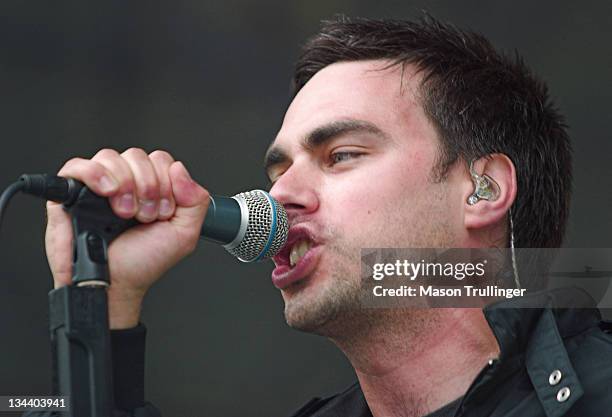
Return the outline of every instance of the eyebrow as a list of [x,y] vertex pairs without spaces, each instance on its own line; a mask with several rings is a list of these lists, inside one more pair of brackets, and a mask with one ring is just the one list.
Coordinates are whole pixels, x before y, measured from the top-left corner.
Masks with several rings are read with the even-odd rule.
[[[369,133],[386,140],[390,137],[374,124],[368,121],[352,119],[344,119],[331,122],[318,127],[313,130],[302,139],[302,147],[308,150],[313,150],[321,146],[342,135],[350,133]],[[264,158],[264,169],[267,175],[269,169],[275,165],[284,163],[290,160],[287,152],[278,146],[272,145],[268,150]]]

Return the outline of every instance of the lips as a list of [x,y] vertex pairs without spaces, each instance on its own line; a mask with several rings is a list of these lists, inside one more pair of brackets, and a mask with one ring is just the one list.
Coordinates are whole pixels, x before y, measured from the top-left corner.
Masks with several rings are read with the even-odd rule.
[[275,286],[280,289],[286,288],[291,285],[303,279],[313,272],[317,265],[320,255],[322,249],[316,241],[309,229],[304,226],[298,225],[290,228],[287,241],[285,245],[273,259],[276,265],[272,273],[272,281]]

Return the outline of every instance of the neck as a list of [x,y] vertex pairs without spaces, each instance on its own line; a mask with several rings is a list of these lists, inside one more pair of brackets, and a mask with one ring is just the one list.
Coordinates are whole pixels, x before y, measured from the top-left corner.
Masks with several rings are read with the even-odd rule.
[[370,311],[367,318],[351,317],[351,326],[343,325],[343,331],[335,333],[331,338],[347,356],[355,369],[367,402],[374,417],[405,416],[421,416],[437,409],[463,395],[477,375],[490,359],[499,355],[499,346],[480,309],[396,309]]

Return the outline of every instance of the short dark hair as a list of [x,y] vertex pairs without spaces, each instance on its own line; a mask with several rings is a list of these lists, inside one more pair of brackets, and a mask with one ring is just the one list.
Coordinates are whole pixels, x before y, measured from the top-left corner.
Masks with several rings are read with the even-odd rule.
[[451,166],[460,159],[468,161],[494,153],[505,153],[516,166],[518,191],[512,210],[516,247],[559,247],[562,243],[569,210],[572,177],[571,146],[563,117],[551,101],[545,84],[530,71],[516,51],[512,56],[498,52],[487,39],[478,33],[462,30],[426,15],[416,21],[338,18],[332,21],[324,21],[320,32],[306,43],[296,65],[293,81],[294,96],[320,69],[337,62],[381,59],[390,61],[392,65],[413,64],[423,76],[420,92],[420,101],[427,116],[435,126],[442,144],[436,171],[439,180],[443,180]]

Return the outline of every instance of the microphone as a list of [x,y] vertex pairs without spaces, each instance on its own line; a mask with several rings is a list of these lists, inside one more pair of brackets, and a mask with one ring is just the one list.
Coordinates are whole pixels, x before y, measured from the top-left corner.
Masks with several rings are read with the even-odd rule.
[[[260,190],[255,190],[240,193],[232,197],[210,195],[210,202],[201,231],[201,238],[221,245],[230,253],[243,262],[253,262],[272,257],[281,249],[287,240],[288,230],[288,222],[287,215],[282,205],[272,198],[267,192]],[[88,189],[83,183],[71,178],[66,178],[44,174],[25,174],[20,177],[20,188],[23,192],[57,202],[69,207],[75,203]],[[98,196],[99,199],[106,199]]]
[[264,190],[254,190],[240,193],[232,197],[210,195],[210,202],[201,232],[202,238],[214,242],[222,244],[227,251],[243,262],[252,262],[271,257],[277,254],[286,242],[289,230],[287,215],[283,207]]

